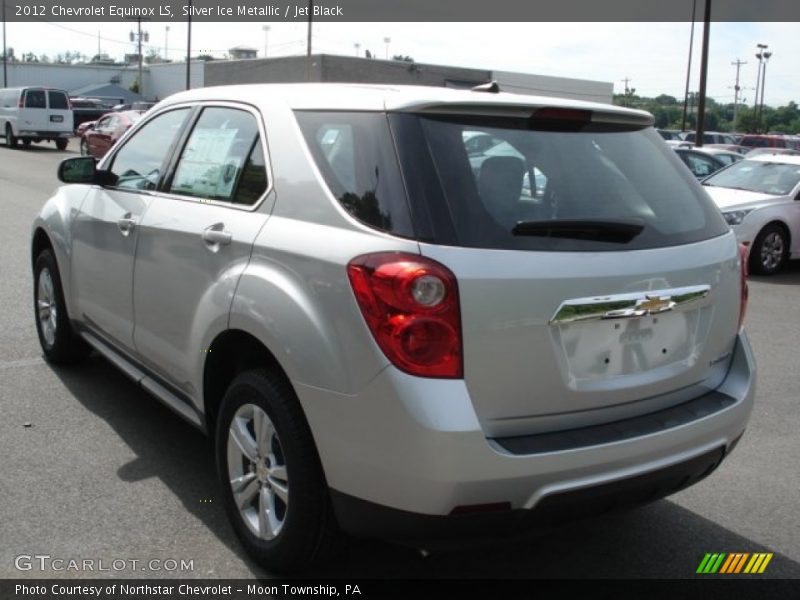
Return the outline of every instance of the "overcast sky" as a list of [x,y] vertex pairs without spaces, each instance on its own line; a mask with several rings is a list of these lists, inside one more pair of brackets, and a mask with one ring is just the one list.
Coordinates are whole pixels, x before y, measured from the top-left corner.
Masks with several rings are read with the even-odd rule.
[[[362,56],[366,48],[382,59],[386,54],[385,36],[390,38],[389,55],[404,54],[422,62],[580,78],[614,82],[615,93],[623,90],[626,76],[639,95],[653,96],[664,93],[683,98],[691,23],[534,23],[314,23],[313,52],[355,55],[357,42]],[[758,65],[755,55],[757,43],[766,43],[773,52],[767,71],[765,103],[776,106],[800,100],[800,23],[712,23],[707,93],[721,102],[733,102],[736,68],[730,64],[738,58],[749,63],[741,67],[740,82],[746,102],[752,105]],[[98,48],[98,30],[101,50],[117,58],[135,49],[128,39],[131,23],[10,23],[7,28],[8,44],[18,56],[26,52],[53,55],[70,50],[94,56]],[[231,46],[247,44],[263,55],[265,38],[262,22],[243,23],[194,23],[193,28],[192,55],[203,52],[222,57]],[[268,23],[269,56],[305,54],[306,26],[301,23]],[[186,26],[183,22],[169,24],[168,57],[174,59],[185,54]],[[144,53],[152,47],[163,54],[166,38],[166,23],[150,23],[144,26],[151,36]],[[696,25],[691,89],[698,89],[702,23]]]

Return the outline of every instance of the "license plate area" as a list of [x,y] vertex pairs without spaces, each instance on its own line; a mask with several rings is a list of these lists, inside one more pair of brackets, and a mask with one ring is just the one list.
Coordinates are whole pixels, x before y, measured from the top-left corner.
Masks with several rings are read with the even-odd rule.
[[54,123],[62,123],[63,121],[63,116],[61,115],[51,115],[50,117],[50,121]]
[[580,321],[558,325],[551,330],[567,386],[573,389],[583,390],[640,385],[671,377],[692,367],[698,361],[711,319],[711,307],[693,309],[632,318]]

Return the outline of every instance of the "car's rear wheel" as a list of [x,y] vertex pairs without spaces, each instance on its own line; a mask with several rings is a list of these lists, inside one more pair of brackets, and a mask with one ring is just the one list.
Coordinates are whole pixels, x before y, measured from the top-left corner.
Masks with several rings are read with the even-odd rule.
[[18,143],[18,138],[14,134],[11,125],[7,123],[5,131],[5,137],[6,145],[10,148],[16,148]]
[[22,141],[23,146],[27,148],[28,147],[30,147],[32,140],[29,138],[23,138]]
[[215,448],[218,472],[223,490],[224,505],[235,530],[248,553],[266,568],[283,571],[293,570],[330,555],[341,539],[332,511],[327,486],[312,435],[293,390],[283,375],[276,370],[259,369],[246,372],[236,377],[224,397],[216,424]]
[[782,226],[772,223],[763,228],[756,238],[750,251],[749,266],[751,274],[771,275],[780,271],[788,258],[789,248],[789,242],[787,234]]
[[51,250],[43,250],[36,259],[34,271],[34,304],[38,337],[45,357],[49,361],[60,364],[66,364],[76,362],[86,357],[90,350],[88,346],[73,329],[67,313],[60,276],[56,262]]
[[68,145],[68,140],[63,138],[58,138],[55,142],[57,149],[62,151],[66,149]]

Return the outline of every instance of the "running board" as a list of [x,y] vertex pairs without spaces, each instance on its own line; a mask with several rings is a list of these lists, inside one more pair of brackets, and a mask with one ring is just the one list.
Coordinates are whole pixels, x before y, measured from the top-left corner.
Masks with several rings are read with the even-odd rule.
[[83,329],[82,334],[85,340],[100,354],[146,391],[152,395],[187,421],[202,430],[206,429],[200,416],[192,406],[171,392],[152,377],[134,365],[129,360],[106,343],[89,330]]

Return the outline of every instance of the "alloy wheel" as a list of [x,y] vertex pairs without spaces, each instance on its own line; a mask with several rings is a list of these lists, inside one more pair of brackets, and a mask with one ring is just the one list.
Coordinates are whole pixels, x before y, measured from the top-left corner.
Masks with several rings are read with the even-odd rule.
[[254,536],[265,541],[275,539],[281,532],[285,523],[289,506],[289,480],[282,446],[272,421],[263,409],[253,404],[244,404],[235,413],[228,432],[227,455],[228,471],[235,504],[243,521]]
[[38,282],[37,307],[40,328],[45,341],[48,346],[53,346],[55,342],[57,327],[57,308],[52,277],[50,273],[49,269],[45,268],[40,271]]

